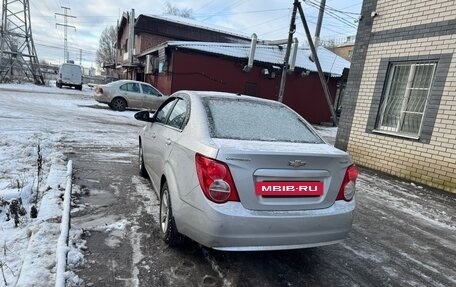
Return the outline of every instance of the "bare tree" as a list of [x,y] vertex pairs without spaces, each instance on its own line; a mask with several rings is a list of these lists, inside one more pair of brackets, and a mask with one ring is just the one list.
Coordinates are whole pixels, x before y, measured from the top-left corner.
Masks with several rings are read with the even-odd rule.
[[165,5],[164,14],[167,15],[173,15],[182,17],[186,18],[190,18],[193,19],[193,10],[189,8],[177,8],[177,7],[172,5],[170,2],[166,2]]
[[101,34],[99,42],[99,46],[96,55],[96,62],[101,68],[105,64],[116,64],[116,50],[115,46],[117,39],[117,32],[115,26],[110,26],[105,28]]

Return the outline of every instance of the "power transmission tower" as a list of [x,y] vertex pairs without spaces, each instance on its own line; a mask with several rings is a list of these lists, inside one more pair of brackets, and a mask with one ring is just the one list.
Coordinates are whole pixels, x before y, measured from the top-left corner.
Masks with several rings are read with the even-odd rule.
[[5,82],[9,76],[26,76],[29,80],[33,80],[37,84],[44,84],[44,79],[40,67],[33,40],[31,23],[30,18],[30,8],[28,0],[2,0],[2,21],[0,27],[0,82]]
[[68,27],[73,28],[76,30],[76,27],[71,25],[68,25],[68,18],[77,18],[77,17],[69,15],[68,14],[68,10],[70,10],[70,8],[68,7],[61,6],[62,9],[64,9],[64,14],[59,13],[55,13],[55,15],[63,16],[64,18],[64,24],[58,23],[56,23],[56,26],[60,26],[64,27],[64,61],[65,63],[68,62],[69,58],[68,46],[67,37],[67,29]]

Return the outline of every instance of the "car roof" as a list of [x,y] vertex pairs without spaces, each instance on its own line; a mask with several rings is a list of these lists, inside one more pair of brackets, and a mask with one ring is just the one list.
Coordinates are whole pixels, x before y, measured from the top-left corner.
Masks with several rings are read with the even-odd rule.
[[150,84],[145,82],[133,80],[127,80],[123,79],[125,80],[118,80],[111,83],[135,83],[146,84],[150,85]]
[[152,85],[146,82],[139,81],[133,80],[128,80],[124,79],[122,80],[118,80],[111,82],[110,82],[104,85],[114,85],[116,86],[121,85],[127,83],[132,83],[145,84],[151,86],[152,86]]
[[200,98],[198,99],[212,97],[231,99],[240,99],[249,100],[267,103],[273,103],[277,104],[278,102],[277,101],[260,98],[246,95],[226,92],[208,91],[183,90],[176,92],[172,95],[177,95],[180,93],[184,93],[190,96],[190,98]]
[[82,67],[80,65],[71,63],[64,63],[60,65],[63,66],[73,66]]

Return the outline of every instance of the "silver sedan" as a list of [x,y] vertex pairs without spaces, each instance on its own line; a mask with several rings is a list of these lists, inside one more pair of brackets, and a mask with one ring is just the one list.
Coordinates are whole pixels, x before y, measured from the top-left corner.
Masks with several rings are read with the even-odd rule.
[[286,106],[278,102],[241,95],[213,92],[180,91],[174,94],[162,105],[152,117],[147,111],[136,113],[135,118],[148,123],[139,134],[140,175],[150,177],[153,187],[160,195],[160,225],[164,242],[174,246],[184,235],[207,247],[230,251],[295,249],[333,244],[342,241],[351,229],[355,204],[355,184],[358,171],[347,154],[327,144],[303,118]]
[[150,84],[142,82],[130,80],[120,80],[104,85],[100,85],[96,87],[94,97],[97,102],[108,104],[111,109],[122,111],[128,108],[143,108],[155,111],[168,97],[165,96]]

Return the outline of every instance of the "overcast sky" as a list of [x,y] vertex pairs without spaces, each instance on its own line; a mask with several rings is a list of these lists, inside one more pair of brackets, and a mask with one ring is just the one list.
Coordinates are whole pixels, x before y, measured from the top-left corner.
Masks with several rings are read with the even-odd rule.
[[[68,18],[68,25],[76,26],[76,30],[68,27],[68,42],[70,58],[79,64],[80,52],[82,48],[83,66],[95,66],[95,55],[98,45],[100,34],[105,27],[116,24],[122,12],[135,9],[136,16],[140,14],[151,15],[163,15],[167,0],[132,1],[110,0],[30,0],[31,18],[33,36],[39,59],[58,64],[63,61],[64,32],[61,26],[56,27],[56,23],[64,24],[64,18],[54,13],[65,13],[61,6],[70,7],[69,14],[78,18]],[[195,20],[224,27],[249,35],[256,33],[260,39],[286,39],[293,0],[234,0],[230,1],[212,0],[175,0],[170,2],[176,7],[192,9]],[[363,0],[326,0],[327,12],[324,17],[321,37],[326,39],[331,38],[339,39],[343,37],[356,34],[357,20]],[[317,20],[319,0],[307,0],[301,2],[312,33],[314,33]],[[297,36],[302,44],[305,38],[305,34],[301,22],[297,22]]]

